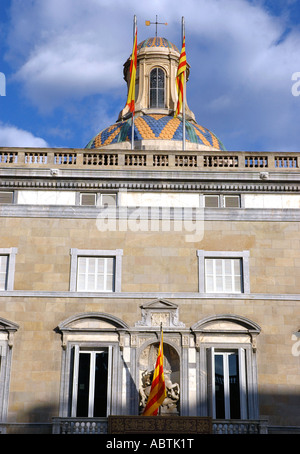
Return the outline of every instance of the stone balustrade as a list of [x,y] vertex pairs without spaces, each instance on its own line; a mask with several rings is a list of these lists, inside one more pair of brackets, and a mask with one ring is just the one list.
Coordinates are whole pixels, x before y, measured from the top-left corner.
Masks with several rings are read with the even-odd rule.
[[181,170],[226,170],[269,171],[298,171],[300,163],[300,153],[269,152],[265,153],[236,151],[232,152],[211,152],[203,151],[191,152],[165,151],[159,152],[155,151],[121,150],[99,150],[91,151],[84,149],[34,149],[12,148],[0,148],[0,167],[4,168],[9,167],[59,168],[82,169],[127,169],[141,168],[146,169]]
[[[53,418],[53,434],[108,434],[108,418]],[[267,420],[212,420],[212,430],[213,434],[267,434],[268,432]]]

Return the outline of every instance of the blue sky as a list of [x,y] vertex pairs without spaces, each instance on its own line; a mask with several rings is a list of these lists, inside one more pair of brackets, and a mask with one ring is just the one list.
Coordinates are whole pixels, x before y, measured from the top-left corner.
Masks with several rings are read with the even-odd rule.
[[145,27],[145,20],[155,21],[156,14],[160,22],[167,22],[168,26],[160,26],[158,32],[180,47],[181,31],[181,16],[185,17],[187,58],[192,70],[187,87],[187,103],[195,114],[198,123],[212,130],[222,141],[228,150],[300,151],[300,96],[292,95],[292,75],[300,70],[300,0],[184,0],[32,0],[0,0],[0,72],[6,76],[6,96],[0,96],[0,146],[56,147],[83,148],[95,134],[116,121],[120,111],[125,105],[127,92],[123,74],[123,64],[131,54],[133,15],[137,16],[139,42],[155,34],[155,26]]

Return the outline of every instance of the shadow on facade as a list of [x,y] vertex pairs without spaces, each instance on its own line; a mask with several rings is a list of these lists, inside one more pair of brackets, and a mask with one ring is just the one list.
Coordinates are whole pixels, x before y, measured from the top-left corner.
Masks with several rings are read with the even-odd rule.
[[49,404],[42,405],[37,407],[32,407],[32,409],[27,412],[23,412],[20,414],[18,414],[18,420],[22,422],[14,423],[6,423],[6,434],[18,435],[19,434],[52,434],[52,418],[58,414],[57,406],[53,405],[49,403]]
[[[263,394],[259,395],[260,409],[260,419],[268,419],[268,434],[300,434],[300,416],[299,412],[300,404],[300,394],[295,394],[284,393],[280,394]],[[18,415],[18,420],[23,422],[6,424],[6,434],[52,434],[52,418],[57,417],[58,413],[57,406],[53,405],[49,403],[49,405],[42,405],[38,407],[34,407],[26,413]],[[128,377],[128,384],[134,392],[132,394],[133,396],[130,402],[131,414],[138,414],[139,392],[127,369]],[[120,405],[120,399],[118,403]]]

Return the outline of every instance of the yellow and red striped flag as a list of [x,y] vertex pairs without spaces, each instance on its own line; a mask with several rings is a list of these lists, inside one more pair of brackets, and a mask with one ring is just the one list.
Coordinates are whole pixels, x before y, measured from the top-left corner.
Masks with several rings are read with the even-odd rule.
[[183,40],[182,47],[179,62],[176,78],[176,82],[178,97],[177,107],[175,113],[175,117],[181,112],[183,101],[184,92],[185,74],[187,66],[186,58],[185,43],[185,37],[184,35]]
[[130,83],[128,93],[127,101],[126,105],[128,105],[130,110],[133,114],[134,116],[135,108],[135,87],[136,79],[137,57],[137,28],[135,31],[135,35],[132,54],[131,58],[130,69]]
[[154,372],[152,382],[150,393],[147,402],[146,406],[143,412],[143,416],[156,416],[159,408],[162,404],[166,396],[166,390],[164,377],[163,364],[163,333],[161,330],[161,339],[158,352],[158,355]]

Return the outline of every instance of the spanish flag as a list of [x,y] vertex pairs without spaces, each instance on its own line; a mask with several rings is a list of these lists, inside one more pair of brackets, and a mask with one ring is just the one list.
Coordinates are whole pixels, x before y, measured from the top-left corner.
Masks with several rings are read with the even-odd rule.
[[185,78],[185,74],[187,66],[186,58],[185,45],[185,37],[184,35],[183,40],[182,47],[179,62],[176,78],[176,82],[178,97],[178,99],[176,111],[174,116],[176,117],[181,111],[183,102],[184,90]]
[[164,377],[163,366],[163,333],[161,330],[161,339],[158,352],[158,355],[154,372],[151,388],[147,403],[143,413],[144,416],[156,416],[159,408],[162,404],[166,396],[166,390]]
[[132,54],[131,58],[130,71],[130,83],[128,92],[127,103],[126,105],[128,105],[130,110],[133,114],[134,116],[135,108],[135,87],[136,79],[137,57],[137,28],[135,31],[135,35]]

